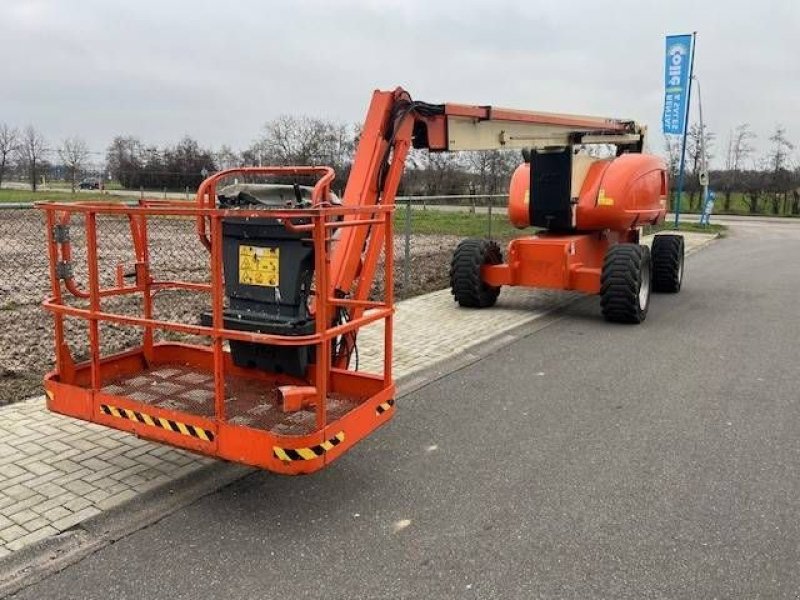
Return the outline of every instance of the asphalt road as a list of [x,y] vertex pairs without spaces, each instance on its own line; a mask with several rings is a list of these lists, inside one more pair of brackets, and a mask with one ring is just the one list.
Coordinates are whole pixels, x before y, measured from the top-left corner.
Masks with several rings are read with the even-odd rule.
[[604,324],[594,299],[573,306],[562,319],[483,360],[439,380],[402,399],[396,420],[321,474],[300,479],[254,474],[111,546],[19,594],[19,598],[431,598],[795,598],[800,594],[800,372],[797,368],[800,327],[796,304],[800,293],[800,226],[770,229],[734,228],[730,236],[688,260],[684,290],[679,295],[654,297],[649,318],[642,327]]

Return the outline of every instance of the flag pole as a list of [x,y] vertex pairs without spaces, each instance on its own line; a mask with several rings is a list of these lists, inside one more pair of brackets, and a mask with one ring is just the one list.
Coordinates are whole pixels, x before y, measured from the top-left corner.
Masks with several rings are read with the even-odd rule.
[[675,222],[674,227],[678,230],[681,210],[682,195],[684,183],[685,169],[685,158],[689,119],[691,94],[693,77],[693,69],[695,54],[696,34],[696,30],[692,35],[690,69],[689,73],[685,115],[684,116],[683,133],[680,165],[679,170],[678,181],[677,198],[675,210]]

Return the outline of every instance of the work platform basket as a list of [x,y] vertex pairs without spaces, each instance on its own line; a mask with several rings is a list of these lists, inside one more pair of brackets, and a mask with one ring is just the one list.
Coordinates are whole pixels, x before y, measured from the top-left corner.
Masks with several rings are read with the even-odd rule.
[[[392,206],[345,207],[318,202],[311,208],[284,210],[216,208],[216,182],[232,174],[322,174],[314,192],[324,192],[333,174],[322,168],[251,168],[223,172],[203,182],[196,202],[142,200],[136,206],[95,202],[39,204],[46,218],[51,291],[43,306],[54,315],[55,369],[44,378],[49,410],[129,432],[138,436],[203,454],[287,474],[310,473],[324,467],[393,416],[395,387],[392,376],[393,284]],[[313,251],[314,276],[311,295],[312,329],[299,335],[278,335],[233,327],[226,315],[223,226],[226,221],[270,219],[304,240]],[[304,374],[271,372],[263,368],[249,368],[234,361],[229,347],[237,342],[274,347],[309,347],[311,359]],[[358,276],[350,290],[333,289],[331,273],[332,256],[341,236],[337,232],[361,228],[364,247],[357,249]],[[368,324],[379,327],[383,325],[382,368],[373,373],[358,371],[352,356],[358,330]],[[197,309],[177,317],[173,305],[159,311],[160,297],[185,293],[195,298]],[[382,300],[368,299],[382,255]],[[103,342],[106,330],[127,333],[110,345]],[[188,253],[200,258],[190,267],[176,264]],[[170,243],[175,259],[166,257],[160,245]],[[349,351],[340,351],[346,339]],[[120,339],[133,341],[120,347]],[[113,229],[113,239],[104,235]]]

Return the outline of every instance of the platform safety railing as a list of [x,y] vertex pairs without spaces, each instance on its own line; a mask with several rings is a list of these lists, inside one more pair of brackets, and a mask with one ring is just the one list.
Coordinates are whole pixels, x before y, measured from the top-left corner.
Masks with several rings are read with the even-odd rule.
[[[36,205],[45,212],[51,291],[42,305],[55,316],[56,369],[64,381],[68,381],[75,367],[65,336],[64,323],[66,316],[88,321],[89,358],[92,390],[102,388],[99,324],[103,322],[143,328],[142,349],[145,359],[153,353],[155,330],[210,337],[213,354],[215,418],[225,421],[225,340],[234,340],[282,346],[315,345],[316,351],[313,379],[317,388],[316,419],[318,429],[326,425],[326,401],[330,374],[333,340],[377,321],[384,321],[384,356],[382,377],[386,386],[392,383],[392,346],[394,301],[392,205],[363,207],[331,207],[304,209],[229,209],[193,207],[179,201],[144,202],[137,207],[112,203],[49,203]],[[316,330],[310,335],[284,336],[224,328],[224,290],[222,221],[227,218],[278,219],[290,230],[307,232],[314,247],[315,267],[314,301]],[[208,224],[209,283],[152,279],[148,235],[148,218],[194,218]],[[369,235],[368,245],[380,239],[383,246],[384,298],[378,301],[361,298],[337,297],[330,288],[330,258],[334,231],[343,227],[376,227],[382,229],[383,236]],[[131,241],[135,257],[135,284],[125,284],[121,266],[116,268],[114,285],[101,288],[98,251],[98,216],[127,217],[130,223]],[[156,319],[153,314],[153,294],[163,289],[180,289],[211,294],[212,326]],[[85,290],[79,286],[71,272],[71,251],[68,229],[72,215],[83,216],[86,236],[87,282]],[[135,316],[104,310],[103,301],[108,298],[139,294],[142,298],[142,315]],[[334,315],[337,308],[350,309],[356,316],[345,322],[334,324]],[[89,302],[87,306],[69,305],[64,294]]]

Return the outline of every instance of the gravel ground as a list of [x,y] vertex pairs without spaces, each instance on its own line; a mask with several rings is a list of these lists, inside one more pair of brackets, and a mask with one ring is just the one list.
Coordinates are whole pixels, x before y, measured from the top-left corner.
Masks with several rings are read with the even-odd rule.
[[[53,366],[52,316],[41,308],[40,302],[50,289],[43,216],[36,210],[0,210],[0,405],[16,402],[41,392],[42,375]],[[193,221],[162,218],[151,222],[148,227],[153,277],[160,279],[207,280],[207,254],[195,236]],[[446,287],[450,257],[459,238],[454,236],[418,235],[411,238],[410,279],[408,289],[402,289],[404,240],[402,236],[395,239],[395,287],[398,298],[416,295]],[[101,281],[109,285],[114,282],[116,265],[123,264],[128,269],[133,260],[127,220],[109,217],[98,219],[98,247]],[[181,291],[163,291],[155,296],[155,318],[195,323],[199,314],[209,308],[207,295]],[[115,352],[139,343],[140,329],[101,324],[102,352]],[[85,289],[86,271],[85,241],[80,217],[74,217],[71,229],[75,278]],[[86,358],[87,332],[85,322],[67,318],[66,326],[68,342],[76,359]],[[109,311],[140,315],[140,300],[131,298],[105,299],[102,306]],[[382,266],[379,269],[372,296],[383,294]]]

